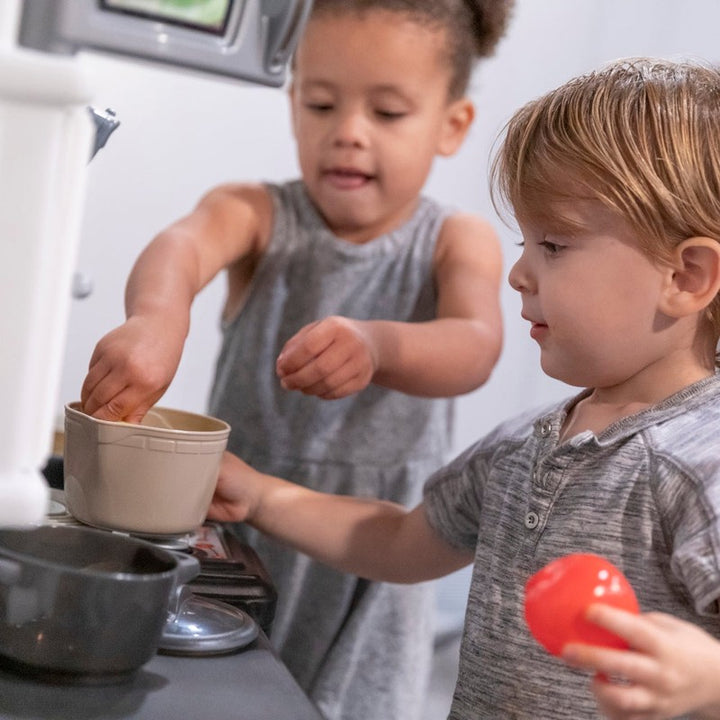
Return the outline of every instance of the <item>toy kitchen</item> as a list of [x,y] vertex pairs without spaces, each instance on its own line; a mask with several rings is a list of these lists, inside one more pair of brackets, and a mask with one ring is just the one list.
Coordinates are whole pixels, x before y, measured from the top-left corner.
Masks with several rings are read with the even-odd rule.
[[[248,83],[280,87],[285,82],[288,63],[310,9],[311,0],[1,0],[0,11],[0,231],[4,248],[0,274],[4,302],[0,317],[0,389],[4,407],[0,419],[0,720],[15,718],[198,718],[258,720],[319,720],[319,715],[274,653],[268,640],[276,596],[259,558],[226,527],[208,522],[176,546],[90,528],[81,528],[63,505],[62,485],[45,480],[53,445],[54,416],[82,222],[87,164],[122,120],[112,111],[93,107],[94,87],[83,65],[83,52],[108,53],[132,64],[137,59]],[[71,671],[65,672],[62,659],[48,666],[38,659],[62,647],[73,655]],[[68,638],[68,628],[83,628]]]

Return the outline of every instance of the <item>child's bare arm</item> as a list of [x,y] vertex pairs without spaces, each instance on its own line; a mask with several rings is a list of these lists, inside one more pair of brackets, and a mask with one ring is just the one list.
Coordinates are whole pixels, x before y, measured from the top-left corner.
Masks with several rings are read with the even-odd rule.
[[632,650],[623,651],[585,645],[571,644],[564,648],[563,657],[572,666],[596,672],[592,687],[600,709],[607,717],[620,720],[642,717],[661,719],[672,718],[689,713],[698,718],[720,718],[720,642],[695,625],[663,613],[649,613],[637,615],[599,604],[589,607],[587,618],[625,639]]
[[256,471],[234,455],[225,453],[215,494],[208,514],[209,518],[224,521],[243,521],[293,548],[337,569],[375,580],[405,583],[416,582],[442,576],[471,563],[473,553],[457,550],[446,543],[429,527],[422,504],[409,512],[400,505],[384,501],[320,493]]
[[95,348],[81,393],[83,411],[104,419],[138,421],[167,389],[178,367],[189,328],[191,305],[198,292],[220,271],[239,259],[260,249],[269,231],[271,203],[266,191],[258,186],[222,186],[206,194],[192,213],[159,233],[138,258],[128,280],[126,290],[126,322],[103,337]]
[[278,359],[277,371],[285,388],[330,399],[341,397],[357,392],[372,382],[411,394],[431,397],[463,394],[476,388],[487,380],[498,359],[502,342],[502,324],[499,294],[502,266],[500,247],[494,232],[485,222],[472,215],[457,215],[448,219],[443,228],[435,259],[435,278],[438,296],[437,320],[420,323],[381,321],[360,321],[337,317],[326,318],[304,328],[288,341]]

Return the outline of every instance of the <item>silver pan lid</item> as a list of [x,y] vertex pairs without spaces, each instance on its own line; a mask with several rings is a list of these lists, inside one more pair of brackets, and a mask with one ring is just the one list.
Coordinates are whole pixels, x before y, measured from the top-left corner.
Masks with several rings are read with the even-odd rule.
[[183,600],[178,612],[170,615],[164,629],[158,651],[164,654],[191,656],[204,656],[230,653],[248,645],[257,638],[259,631],[258,625],[247,613],[229,604],[189,593]]

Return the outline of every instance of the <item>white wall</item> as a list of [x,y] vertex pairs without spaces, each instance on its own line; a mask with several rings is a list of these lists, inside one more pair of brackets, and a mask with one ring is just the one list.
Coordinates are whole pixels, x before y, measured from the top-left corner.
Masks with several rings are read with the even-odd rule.
[[[57,415],[64,402],[77,399],[94,342],[123,319],[122,298],[124,281],[137,254],[158,229],[189,210],[200,194],[216,183],[231,179],[281,180],[297,174],[285,95],[281,90],[248,86],[96,56],[88,58],[97,76],[97,106],[114,108],[123,124],[93,162],[78,269],[92,276],[96,290],[87,300],[74,302]],[[513,110],[526,101],[577,74],[617,57],[634,55],[691,56],[720,61],[717,36],[720,19],[720,4],[715,0],[518,0],[514,20],[496,56],[479,67],[472,94],[477,104],[477,121],[466,144],[457,157],[439,161],[427,187],[429,195],[494,219],[487,189],[488,156],[496,135]],[[570,390],[540,373],[537,349],[519,315],[519,300],[507,286],[502,294],[507,331],[503,356],[487,386],[461,399],[455,447],[461,449],[505,417],[531,405],[567,394]],[[218,279],[195,301],[193,325],[179,373],[162,403],[200,412],[204,408],[219,338],[217,327],[224,280]],[[456,617],[464,605],[466,573],[444,584],[441,601]],[[504,245],[507,269],[518,255],[517,235],[497,221]]]

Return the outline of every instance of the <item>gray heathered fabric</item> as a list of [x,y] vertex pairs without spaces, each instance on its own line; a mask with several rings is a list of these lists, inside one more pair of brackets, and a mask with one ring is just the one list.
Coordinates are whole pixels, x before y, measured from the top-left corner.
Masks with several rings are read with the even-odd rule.
[[[396,231],[359,246],[332,236],[310,202],[300,182],[270,187],[274,201],[274,227],[269,247],[257,270],[242,313],[226,325],[209,410],[232,425],[228,448],[259,469],[325,492],[379,497],[411,505],[419,501],[423,482],[447,460],[452,404],[450,400],[427,400],[372,386],[354,396],[329,402],[282,389],[274,373],[275,360],[285,341],[306,324],[333,314],[359,319],[428,320],[435,316],[435,295],[432,277],[433,253],[445,211],[429,199],[422,199],[413,217]],[[267,566],[278,589],[280,599],[271,638],[292,673],[329,720],[418,720],[432,654],[432,594],[427,584],[413,587],[371,583],[332,571],[245,528],[241,528]]]
[[599,717],[586,674],[571,670],[541,649],[528,634],[523,617],[523,586],[530,575],[552,559],[573,552],[592,552],[606,557],[624,572],[635,589],[642,611],[664,611],[694,623],[720,639],[717,599],[720,595],[720,457],[720,380],[717,376],[695,384],[654,407],[613,424],[598,436],[587,431],[558,446],[558,433],[570,403],[555,407],[540,415],[526,415],[502,425],[430,479],[424,490],[428,521],[451,544],[476,550],[456,691],[450,715],[451,720],[524,718],[535,720],[575,720]]

